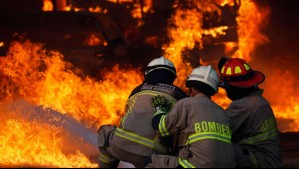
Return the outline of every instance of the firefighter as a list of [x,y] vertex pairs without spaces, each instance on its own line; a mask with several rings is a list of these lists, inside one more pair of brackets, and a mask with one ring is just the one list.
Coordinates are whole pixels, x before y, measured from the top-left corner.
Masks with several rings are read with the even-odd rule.
[[153,106],[156,112],[152,120],[152,125],[154,129],[159,131],[162,136],[174,135],[178,135],[178,156],[172,156],[153,154],[151,158],[151,162],[145,167],[150,168],[194,168],[235,167],[234,154],[233,147],[231,143],[231,131],[229,125],[229,120],[225,113],[224,109],[211,100],[211,97],[218,92],[219,77],[210,64],[209,66],[200,66],[194,69],[188,77],[186,81],[186,85],[189,89],[190,97],[181,100],[176,103],[172,110],[168,113],[164,110],[168,110],[166,101],[160,101],[161,99],[153,96]]
[[99,162],[101,168],[111,168],[117,167],[120,161],[124,161],[132,164],[137,168],[144,167],[147,157],[154,153],[166,154],[169,152],[172,145],[170,143],[168,148],[163,139],[161,140],[157,132],[154,131],[151,125],[152,118],[155,112],[154,111],[151,104],[151,98],[154,96],[163,96],[169,100],[168,109],[170,110],[172,106],[180,99],[187,97],[186,93],[181,89],[172,84],[176,78],[176,69],[173,63],[169,60],[163,57],[159,57],[151,61],[148,65],[145,71],[145,78],[143,82],[132,91],[127,101],[126,108],[126,113],[121,120],[119,127],[116,127],[112,125],[102,125],[98,131],[98,142],[100,151]]
[[263,89],[258,88],[258,85],[264,82],[265,78],[264,74],[258,71],[253,70],[244,60],[237,58],[226,58],[221,59],[219,62],[220,78],[220,86],[226,90],[227,96],[232,102],[226,110],[226,113],[230,118],[232,130],[232,141],[234,146],[236,157],[236,164],[238,168],[251,168],[258,167],[267,168],[282,167],[280,140],[276,120],[271,107],[267,100],[263,96]]

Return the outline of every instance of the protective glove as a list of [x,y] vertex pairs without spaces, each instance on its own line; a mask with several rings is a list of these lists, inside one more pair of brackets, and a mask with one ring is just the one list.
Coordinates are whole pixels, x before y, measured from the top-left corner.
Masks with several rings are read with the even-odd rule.
[[152,106],[156,113],[158,110],[159,112],[163,111],[161,112],[167,113],[169,112],[172,106],[172,105],[169,101],[169,100],[165,98],[165,96],[158,95],[153,97],[152,96],[152,100],[151,102]]

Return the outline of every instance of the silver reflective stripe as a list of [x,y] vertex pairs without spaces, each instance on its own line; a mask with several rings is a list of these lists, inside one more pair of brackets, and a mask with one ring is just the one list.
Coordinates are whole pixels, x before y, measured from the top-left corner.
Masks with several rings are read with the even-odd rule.
[[262,133],[252,137],[245,138],[239,141],[238,143],[241,144],[252,144],[266,140],[270,138],[278,135],[278,133],[277,129],[273,129],[267,132],[263,133]]
[[[213,84],[217,86],[218,86],[218,82],[211,78],[209,78],[209,74],[208,74],[207,77],[207,81],[208,81]],[[201,75],[196,75],[192,74],[188,76],[190,77],[199,78],[204,80],[205,78],[205,76]],[[208,73],[211,73],[209,71],[208,71]]]
[[198,78],[203,79],[206,77],[202,75],[200,75],[190,74],[189,77],[194,77]]
[[117,128],[115,132],[116,135],[120,137],[131,141],[145,146],[156,150],[162,153],[164,153],[166,152],[166,148],[161,145],[153,140],[151,140],[149,139],[138,135],[121,129]]

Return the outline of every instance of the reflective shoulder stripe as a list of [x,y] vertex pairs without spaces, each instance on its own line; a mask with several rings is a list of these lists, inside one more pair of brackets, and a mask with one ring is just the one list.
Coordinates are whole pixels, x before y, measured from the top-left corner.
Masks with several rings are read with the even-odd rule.
[[241,144],[252,144],[266,140],[277,135],[278,135],[278,133],[277,129],[273,129],[269,131],[268,132],[262,133],[252,137],[245,138],[239,141],[238,143]]
[[108,158],[110,157],[105,155],[101,153],[100,153],[99,158],[99,160],[107,164],[111,163],[109,162],[113,160],[110,158]]
[[194,142],[206,139],[211,139],[218,140],[224,142],[231,143],[231,135],[227,136],[227,135],[220,134],[215,132],[200,132],[202,133],[197,133],[190,136],[189,137],[187,143],[188,144],[194,143]]
[[188,162],[190,161],[180,158],[179,159],[179,164],[185,168],[197,168],[190,163]]
[[[132,102],[136,103],[134,102],[136,102],[136,98],[135,97],[143,95],[150,95],[154,96],[164,94],[164,93],[151,90],[146,90],[139,92],[135,94],[128,99],[133,100]],[[126,119],[128,114],[132,113],[132,107],[130,107],[127,111],[123,118],[122,118],[120,123],[122,124],[120,125],[123,125]],[[175,103],[178,101],[172,96],[167,94],[164,95],[167,95],[167,99],[169,99],[170,103],[174,104]]]
[[116,135],[120,137],[131,141],[145,146],[156,150],[162,153],[164,153],[166,152],[166,148],[161,145],[153,140],[151,140],[149,139],[138,135],[121,129],[119,128],[117,128],[115,132]]
[[159,131],[162,136],[169,136],[169,132],[167,130],[165,122],[166,119],[166,115],[163,115],[160,120],[159,125]]
[[172,103],[178,102],[177,101],[173,96],[166,94],[165,93],[151,90],[145,90],[140,92],[139,92],[132,96],[130,98],[142,95],[152,95],[154,96],[164,94],[168,96],[167,99],[170,99],[168,100]]

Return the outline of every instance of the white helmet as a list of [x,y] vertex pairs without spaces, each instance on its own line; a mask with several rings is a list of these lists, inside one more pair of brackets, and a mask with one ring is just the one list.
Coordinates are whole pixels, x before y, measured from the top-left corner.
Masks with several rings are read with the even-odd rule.
[[207,66],[199,66],[194,69],[188,77],[186,82],[186,86],[188,87],[194,85],[196,85],[197,82],[201,82],[206,84],[211,87],[217,94],[218,90],[219,78],[216,72],[212,67],[213,66],[209,65]]
[[151,61],[148,65],[146,69],[145,74],[146,75],[151,72],[155,70],[162,69],[163,69],[167,70],[171,72],[176,76],[176,69],[173,63],[169,60],[162,56],[159,58],[157,58]]

